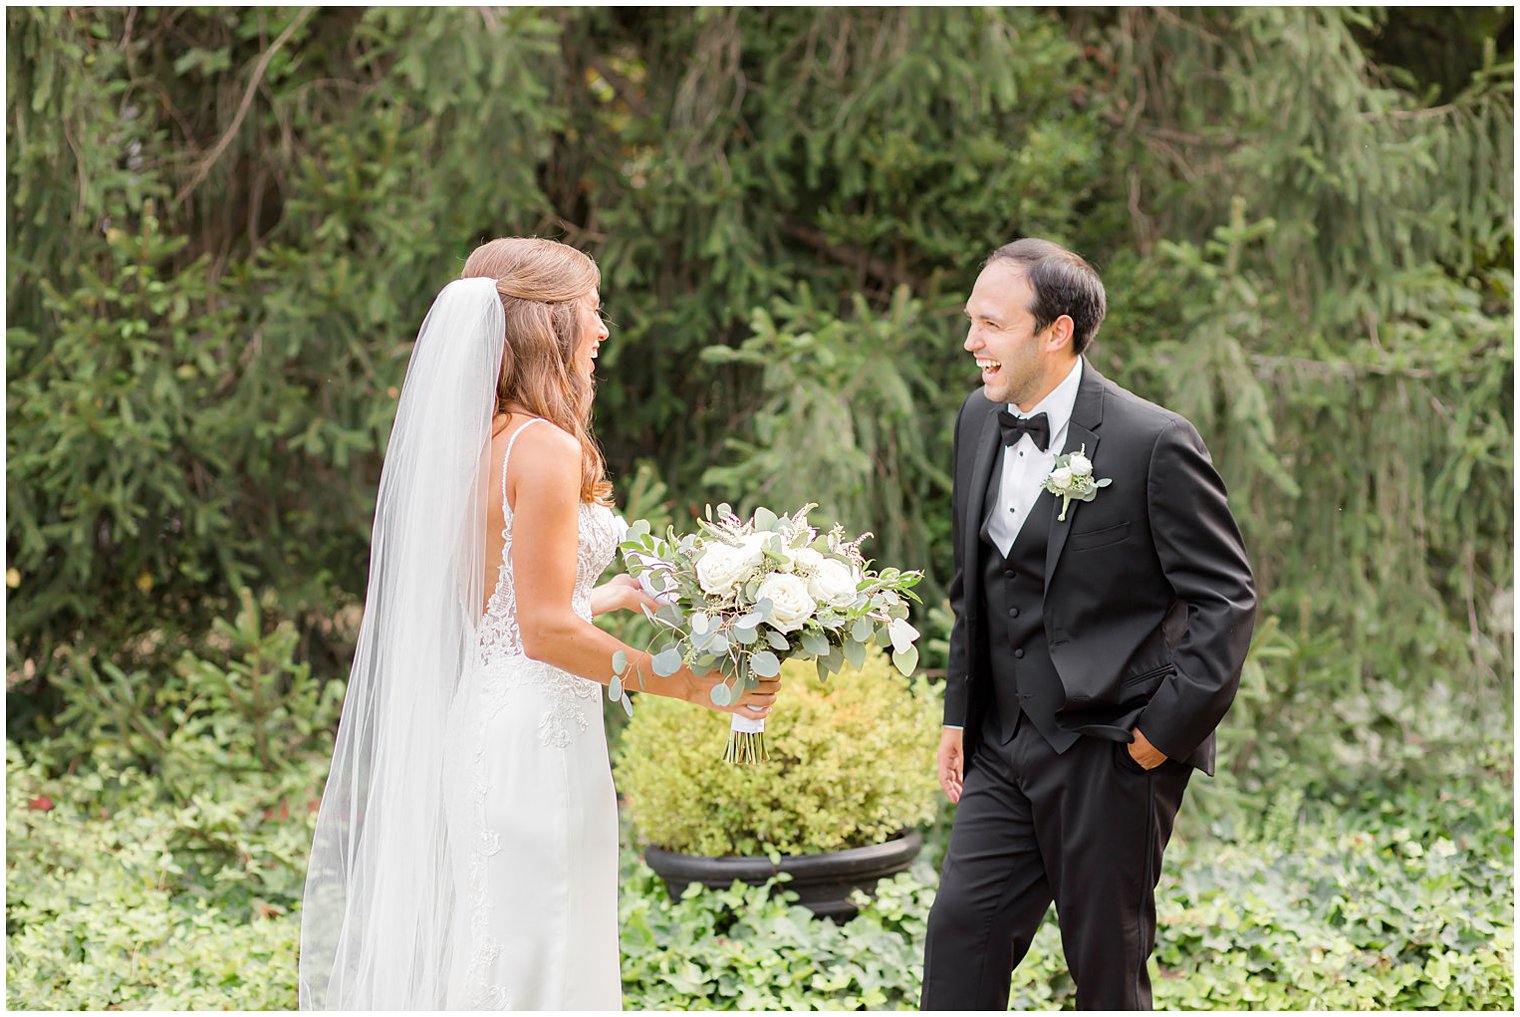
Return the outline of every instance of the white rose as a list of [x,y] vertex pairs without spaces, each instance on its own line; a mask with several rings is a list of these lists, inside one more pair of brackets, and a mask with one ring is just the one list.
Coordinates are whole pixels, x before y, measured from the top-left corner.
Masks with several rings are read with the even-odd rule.
[[1052,471],[1049,478],[1052,486],[1058,490],[1066,490],[1071,487],[1073,479],[1073,471],[1068,467],[1062,467]]
[[807,584],[797,576],[783,573],[774,573],[763,580],[756,593],[757,602],[761,600],[770,600],[772,607],[768,623],[781,633],[788,633],[801,628],[812,616],[818,606],[808,591]]
[[763,552],[775,535],[767,531],[748,534],[740,539],[742,549],[752,565],[757,566],[764,562]]
[[810,575],[826,560],[822,554],[809,547],[804,547],[791,552],[795,566],[803,573]]
[[747,550],[715,542],[706,549],[696,563],[695,569],[698,580],[704,592],[714,595],[726,595],[745,581],[752,572],[755,564]]
[[1072,475],[1077,478],[1084,478],[1090,476],[1093,468],[1090,460],[1081,453],[1073,453],[1068,459],[1068,466]]
[[904,619],[893,619],[888,626],[888,633],[894,651],[901,653],[907,650],[920,635],[919,631]]
[[807,584],[808,593],[820,603],[839,608],[847,607],[854,602],[857,595],[857,581],[852,569],[835,559],[822,559]]

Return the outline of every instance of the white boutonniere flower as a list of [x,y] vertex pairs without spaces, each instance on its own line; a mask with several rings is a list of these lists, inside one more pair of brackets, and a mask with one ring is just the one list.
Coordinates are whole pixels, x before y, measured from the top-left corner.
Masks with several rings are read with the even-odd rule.
[[1098,489],[1108,486],[1112,483],[1111,478],[1098,479],[1093,476],[1093,463],[1085,456],[1085,443],[1078,452],[1056,457],[1051,472],[1044,481],[1044,489],[1062,498],[1062,507],[1057,521],[1064,521],[1071,501],[1089,502],[1094,500]]

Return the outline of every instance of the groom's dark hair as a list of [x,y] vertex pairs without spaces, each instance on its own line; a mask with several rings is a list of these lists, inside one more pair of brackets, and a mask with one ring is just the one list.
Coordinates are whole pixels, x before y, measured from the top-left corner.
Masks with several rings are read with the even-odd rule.
[[1008,259],[1023,271],[1034,293],[1033,305],[1029,309],[1035,320],[1036,331],[1046,328],[1062,314],[1068,315],[1074,323],[1073,348],[1078,355],[1085,351],[1094,339],[1106,314],[1106,294],[1098,273],[1080,256],[1052,242],[1035,238],[1023,238],[998,248],[986,261],[984,268],[999,260]]

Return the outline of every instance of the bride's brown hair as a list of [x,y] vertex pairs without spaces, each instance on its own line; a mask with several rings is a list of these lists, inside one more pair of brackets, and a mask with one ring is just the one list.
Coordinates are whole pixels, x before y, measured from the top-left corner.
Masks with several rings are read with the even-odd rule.
[[568,245],[541,238],[502,238],[486,242],[474,250],[465,263],[461,278],[493,278],[505,312],[505,341],[497,390],[497,413],[505,413],[513,404],[553,423],[578,438],[582,451],[580,500],[610,504],[612,488],[605,475],[605,459],[589,429],[595,382],[588,383],[572,369],[574,353],[584,338],[574,303],[600,284],[600,272],[592,258]]

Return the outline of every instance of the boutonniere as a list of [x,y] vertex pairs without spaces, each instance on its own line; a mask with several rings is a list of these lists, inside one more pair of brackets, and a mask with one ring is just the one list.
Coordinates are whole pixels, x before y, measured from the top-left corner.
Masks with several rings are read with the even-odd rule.
[[1089,502],[1094,500],[1098,489],[1108,486],[1112,483],[1111,478],[1096,479],[1093,475],[1093,463],[1085,456],[1085,443],[1078,452],[1058,456],[1055,460],[1052,470],[1043,483],[1044,489],[1063,499],[1058,521],[1065,520],[1071,501]]

